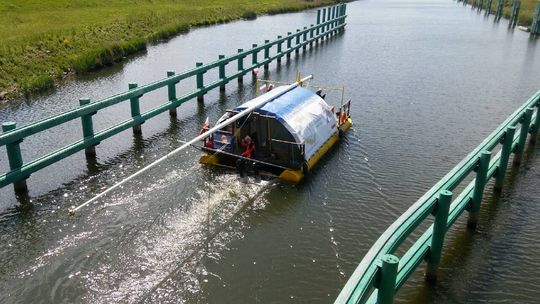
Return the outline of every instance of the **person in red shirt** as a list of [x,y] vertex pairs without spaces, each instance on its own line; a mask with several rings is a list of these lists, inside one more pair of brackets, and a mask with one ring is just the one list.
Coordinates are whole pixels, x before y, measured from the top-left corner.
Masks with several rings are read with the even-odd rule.
[[241,141],[241,145],[244,149],[244,151],[241,155],[247,158],[253,158],[256,149],[255,144],[252,139],[248,136],[247,136]]
[[236,163],[236,167],[239,174],[242,179],[244,179],[247,172],[248,166],[252,166],[257,176],[258,174],[258,168],[255,163],[251,164],[245,158],[251,159],[255,156],[255,152],[256,148],[254,141],[249,136],[245,136],[240,143],[244,150],[241,155],[243,158],[238,158]]

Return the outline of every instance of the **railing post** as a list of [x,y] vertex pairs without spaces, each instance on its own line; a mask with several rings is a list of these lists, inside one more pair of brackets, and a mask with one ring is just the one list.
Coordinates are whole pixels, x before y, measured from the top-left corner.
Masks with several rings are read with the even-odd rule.
[[514,153],[514,157],[513,164],[517,166],[521,163],[521,159],[525,148],[526,139],[529,132],[529,129],[533,112],[533,108],[527,108],[524,115],[522,119],[519,139],[516,147]]
[[303,28],[304,32],[302,36],[303,47],[302,47],[304,51],[306,50],[307,46],[307,27],[305,27]]
[[519,12],[521,1],[519,0],[513,0],[512,8],[511,13],[510,22],[509,26],[514,27],[517,25]]
[[521,0],[517,0],[517,2],[515,22],[514,26],[516,26],[518,24],[519,14],[521,4]]
[[[252,54],[252,65],[257,65],[258,61],[257,56],[258,51],[254,50]],[[256,44],[252,44],[252,48],[254,49],[257,48],[258,45]]]
[[310,37],[309,35],[310,41],[310,47],[314,46],[313,45],[314,29],[313,30],[314,25],[312,23],[310,26]]
[[[326,8],[323,8],[322,11],[322,22],[324,23],[326,20]],[[321,32],[324,33],[325,31],[326,25],[324,25],[323,27],[322,25],[322,29]]]
[[474,229],[477,224],[480,207],[483,196],[483,194],[487,180],[486,180],[491,154],[491,152],[487,151],[483,151],[480,155],[477,169],[476,174],[475,184],[473,192],[473,196],[470,205],[469,212],[469,216],[467,224],[470,228]]
[[[176,84],[179,82],[172,82],[168,84],[168,99],[170,103],[173,103],[176,99]],[[171,117],[176,117],[177,115],[177,109],[178,108],[174,107],[169,109],[169,113]],[[175,75],[175,71],[171,70],[170,70],[168,71],[167,72],[167,77],[171,77]]]
[[300,33],[299,35],[300,29],[296,29],[296,41],[295,48],[296,46],[295,53],[297,54],[299,53],[299,49],[298,47],[300,44]]
[[501,156],[495,177],[496,178],[494,188],[494,192],[500,192],[502,189],[505,176],[508,164],[509,158],[512,152],[512,147],[516,128],[515,126],[511,126],[506,129],[502,142]]
[[286,55],[288,59],[290,58],[291,54],[292,35],[292,32],[287,32],[287,55]]
[[[242,56],[241,55],[238,59],[238,71],[241,72],[242,72],[240,76],[238,76],[238,83],[243,83],[243,79],[244,71],[243,61],[244,57]],[[243,49],[238,49],[238,53],[242,53],[243,51]]]
[[336,16],[337,17],[335,18],[339,20],[336,20],[336,25],[337,26],[341,24],[341,20],[339,18],[341,17],[342,11],[342,4],[339,4],[337,8]]
[[267,40],[265,40],[264,57],[265,62],[264,67],[265,70],[268,70],[269,66],[269,63],[267,61],[269,58],[270,48],[267,44],[271,41]]
[[334,29],[336,24],[334,23],[336,23],[335,19],[337,10],[337,6],[334,6],[332,9],[332,18],[333,22],[331,24],[331,28]]
[[[329,35],[329,34],[331,27],[330,23],[328,23],[325,27],[325,37],[328,37]],[[326,20],[326,22],[330,21],[331,17],[331,9],[329,6]]]
[[[506,0],[498,0],[497,5],[495,16],[495,21],[499,21],[502,15],[504,5],[505,1]],[[465,4],[465,1],[464,2]]]
[[293,33],[291,32],[287,32],[287,40],[286,47],[287,59],[289,59],[291,55],[292,49],[291,51],[292,45]]
[[[338,16],[336,17],[341,18],[343,16],[343,12],[344,4],[340,4],[338,10]],[[341,19],[337,21],[337,24],[340,25],[343,23],[343,19]]]
[[337,20],[338,10],[338,6],[336,6],[338,5],[334,6],[334,22],[332,22],[333,26],[331,27],[335,28],[337,25]]
[[[83,133],[83,137],[85,141],[93,138],[94,134],[92,117],[95,113],[96,112],[92,113],[81,116],[82,128]],[[87,146],[85,149],[85,154],[87,158],[94,158],[96,155],[95,145],[91,145],[93,146]],[[79,103],[81,107],[85,106],[91,102],[89,98],[84,98],[79,100]]]
[[[281,41],[277,43],[277,54],[278,52],[277,63],[279,64],[281,63],[282,51],[282,43]],[[279,35],[277,39],[280,40],[282,39],[282,36]]]
[[[224,63],[220,63],[219,68],[219,77],[220,81],[225,81],[226,78],[225,73],[225,65]],[[227,85],[224,84],[220,85],[220,92],[225,92],[226,86]],[[225,55],[219,55],[218,57],[220,61],[221,60],[225,58]]]
[[[333,21],[334,17],[335,9],[335,7],[330,7],[329,10],[328,17],[328,21]],[[333,26],[333,22],[331,22],[328,25],[328,29],[330,34],[332,31]]]
[[453,193],[447,190],[440,191],[435,213],[435,218],[433,226],[432,241],[431,240],[430,253],[428,259],[427,269],[425,275],[426,281],[436,282],[438,269],[440,262],[444,240],[447,229],[447,222],[450,205]]
[[488,0],[488,1],[486,5],[486,10],[485,14],[488,15],[491,13],[492,3],[493,0]]
[[397,273],[399,261],[399,258],[391,254],[385,254],[381,259],[382,264],[379,269],[380,275],[380,280],[378,288],[377,301],[378,304],[393,304],[394,300]]
[[540,130],[540,105],[539,103],[536,107],[536,115],[534,124],[531,129],[530,134],[531,132],[530,142],[529,140],[530,144],[535,144],[537,139],[539,128]]
[[[326,20],[327,22],[331,20],[332,20],[332,9],[330,6],[328,9],[328,14],[326,16]],[[330,23],[329,22],[326,26],[326,34],[327,36],[329,32],[330,32],[332,28],[332,24]]]
[[[203,90],[204,88],[204,77],[203,79],[204,72],[198,72],[196,75],[196,81],[197,89],[199,90]],[[197,97],[197,101],[201,103],[204,102],[204,93],[202,92],[201,91]],[[201,62],[196,62],[196,67],[199,67],[203,65],[203,63]]]
[[531,34],[540,34],[540,0],[538,0],[537,3],[533,20],[531,27]]
[[[332,31],[332,22],[329,22],[327,26],[326,24],[326,37],[330,36],[330,34]],[[329,7],[328,10],[328,15],[326,19],[326,21],[332,21],[332,8],[334,7]]]
[[[345,18],[342,17],[345,17],[345,6],[346,8],[345,4],[342,4],[341,7],[341,12],[339,16],[341,18],[341,22],[340,20],[339,25],[341,25],[345,24]],[[343,27],[341,27],[339,31],[342,32],[345,28]]]
[[[15,170],[23,166],[23,161],[20,146],[21,140],[6,144],[6,148],[10,170]],[[22,193],[26,193],[28,190],[26,180],[27,177],[23,179],[13,183],[14,191],[19,194]],[[16,129],[16,122],[6,122],[2,124],[2,130],[4,133]]]
[[[135,96],[137,97],[130,98],[130,102],[131,114],[132,118],[136,119],[134,118],[140,117],[140,102],[139,100],[140,96]],[[141,124],[137,124],[132,127],[133,133],[136,134],[142,134],[142,126],[141,128],[142,122]],[[128,86],[129,90],[131,90],[137,88],[137,83],[129,83]]]
[[[319,8],[317,11],[317,19],[316,24],[319,25],[321,20],[321,11]],[[316,30],[316,35],[319,35],[320,28],[318,26]]]
[[343,15],[343,4],[341,4],[339,8],[338,18],[340,18],[340,20],[338,20],[337,24],[340,25],[343,23],[343,19],[341,19]]

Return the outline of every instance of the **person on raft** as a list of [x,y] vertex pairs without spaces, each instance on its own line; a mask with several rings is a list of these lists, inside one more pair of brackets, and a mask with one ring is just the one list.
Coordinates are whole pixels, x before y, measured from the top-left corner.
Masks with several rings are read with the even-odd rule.
[[244,152],[241,154],[246,158],[251,158],[254,156],[256,148],[254,143],[250,136],[246,136],[241,142],[241,146],[244,148]]
[[258,175],[258,166],[256,162],[251,162],[246,159],[252,159],[255,155],[256,150],[256,146],[254,142],[250,136],[245,136],[240,143],[244,150],[241,155],[244,158],[237,158],[236,164],[237,170],[241,178],[243,178],[249,166],[253,169],[255,175]]

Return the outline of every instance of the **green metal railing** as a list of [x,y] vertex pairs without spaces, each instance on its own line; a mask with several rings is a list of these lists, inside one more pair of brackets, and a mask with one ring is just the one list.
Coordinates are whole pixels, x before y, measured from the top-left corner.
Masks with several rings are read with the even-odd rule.
[[531,27],[531,33],[536,34],[540,34],[540,0],[538,0],[537,3]]
[[[501,191],[510,155],[514,153],[514,164],[520,163],[528,134],[531,133],[530,142],[534,143],[537,137],[540,124],[540,90],[507,119],[475,149],[393,223],[381,236],[371,248],[360,263],[340,293],[335,303],[379,303],[384,304],[393,303],[394,294],[406,281],[423,260],[427,260],[426,280],[435,280],[446,232],[466,209],[469,213],[468,226],[475,229],[485,186],[491,178],[495,177],[494,190]],[[430,215],[434,215],[434,222],[406,252],[399,258],[394,254],[420,225],[426,221]],[[452,202],[452,192],[473,171],[477,175]],[[492,157],[492,150],[501,145],[500,151]]]
[[[495,10],[494,17],[495,21],[499,21],[503,14],[503,11],[506,1],[511,1],[509,16],[509,26],[514,27],[518,24],[519,14],[521,6],[521,0],[497,0],[497,4]],[[535,35],[540,34],[540,0],[538,0],[533,17],[531,25],[529,28],[530,32]],[[491,14],[492,8],[492,4],[493,0],[472,0],[474,1],[469,1],[473,7],[479,10],[485,9],[485,14],[487,15]],[[464,6],[467,2],[467,0],[457,0],[457,2],[463,1]]]
[[[0,175],[0,188],[13,182],[16,193],[27,191],[26,179],[33,173],[84,149],[88,158],[95,155],[95,148],[100,142],[125,130],[132,128],[135,133],[140,133],[142,123],[168,110],[171,116],[176,116],[176,108],[185,102],[196,97],[199,101],[203,101],[203,96],[212,89],[219,87],[223,91],[227,83],[237,78],[240,83],[243,76],[261,66],[268,68],[269,63],[277,59],[279,63],[284,55],[288,58],[292,52],[298,53],[300,48],[304,49],[343,30],[346,24],[346,4],[341,4],[334,6],[317,10],[317,23],[303,29],[297,29],[295,33],[288,32],[285,37],[279,36],[277,40],[271,41],[267,40],[260,46],[253,44],[252,48],[248,50],[239,49],[237,54],[227,57],[220,55],[218,60],[209,64],[197,63],[194,69],[178,74],[173,71],[167,71],[167,78],[140,87],[133,83],[129,83],[129,90],[114,96],[95,102],[85,99],[80,99],[80,107],[49,118],[18,128],[15,122],[6,122],[2,124],[3,134],[0,135],[0,146],[6,146],[9,163],[10,171]],[[20,143],[27,137],[80,118],[82,123],[83,138],[73,143],[34,160],[24,163],[21,154]],[[131,118],[106,129],[96,132],[93,127],[92,116],[99,111],[129,100],[131,108]],[[168,89],[168,101],[144,113],[140,113],[140,104],[139,99],[145,94],[164,87]],[[179,82],[195,76],[197,89],[182,96],[177,96],[176,86]],[[204,83],[204,74],[213,69],[218,69],[219,79],[211,83]],[[237,71],[231,75],[226,75],[225,65],[237,62]],[[275,55],[270,55],[272,46],[277,48]],[[259,59],[258,54],[263,51],[264,59]],[[246,60],[251,55],[251,63],[246,64]]]

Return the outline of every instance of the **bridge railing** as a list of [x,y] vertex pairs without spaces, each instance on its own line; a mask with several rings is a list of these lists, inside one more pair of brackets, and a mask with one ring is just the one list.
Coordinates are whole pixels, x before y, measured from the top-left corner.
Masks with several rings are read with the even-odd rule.
[[[267,40],[260,46],[255,44],[248,50],[238,49],[238,53],[227,57],[221,54],[216,62],[205,64],[198,62],[194,69],[178,74],[173,71],[167,71],[167,78],[139,87],[134,83],[130,83],[128,91],[94,102],[87,99],[79,99],[80,107],[16,129],[16,122],[6,122],[2,124],[3,134],[0,135],[0,146],[6,146],[10,170],[0,175],[0,188],[13,182],[16,192],[22,192],[27,191],[26,179],[33,173],[84,149],[88,157],[95,157],[95,146],[102,141],[131,127],[135,133],[140,133],[142,123],[168,110],[171,116],[176,116],[176,108],[185,102],[196,97],[202,103],[204,94],[213,89],[219,87],[223,91],[227,83],[236,78],[241,82],[243,76],[257,68],[263,66],[267,70],[269,63],[277,59],[279,64],[283,56],[289,58],[292,52],[299,53],[300,48],[304,49],[344,29],[346,17],[346,3],[317,10],[317,23],[301,29],[297,29],[295,33],[290,32],[284,37],[280,36],[274,41]],[[30,136],[79,118],[82,122],[83,138],[75,142],[29,162],[23,162],[20,144],[24,139]],[[98,132],[94,132],[92,117],[96,113],[109,107],[126,101],[130,101],[131,113],[131,118]],[[144,113],[140,113],[140,97],[148,93],[165,87],[168,91],[168,101]],[[197,89],[177,97],[176,84],[189,78],[195,78]],[[214,69],[218,70],[219,79],[210,83],[204,83],[204,74]],[[231,75],[226,75],[226,64],[237,63],[237,71]],[[275,55],[270,55],[273,47]],[[247,57],[251,57],[250,61],[246,62]],[[262,58],[258,57],[261,52]]]
[[[531,133],[530,142],[534,143],[537,137],[540,124],[540,90],[507,119],[475,149],[396,220],[380,237],[367,253],[353,273],[334,303],[393,303],[393,296],[423,261],[427,261],[426,280],[435,280],[446,232],[466,209],[469,213],[468,226],[472,228],[476,226],[485,185],[491,178],[495,178],[494,191],[501,191],[510,155],[514,153],[513,163],[519,164],[523,154],[528,134]],[[419,226],[431,216],[435,216],[433,223],[400,258],[395,253]],[[476,173],[475,177],[452,202],[452,191],[472,173]],[[498,153],[492,157],[492,151],[500,146]]]

